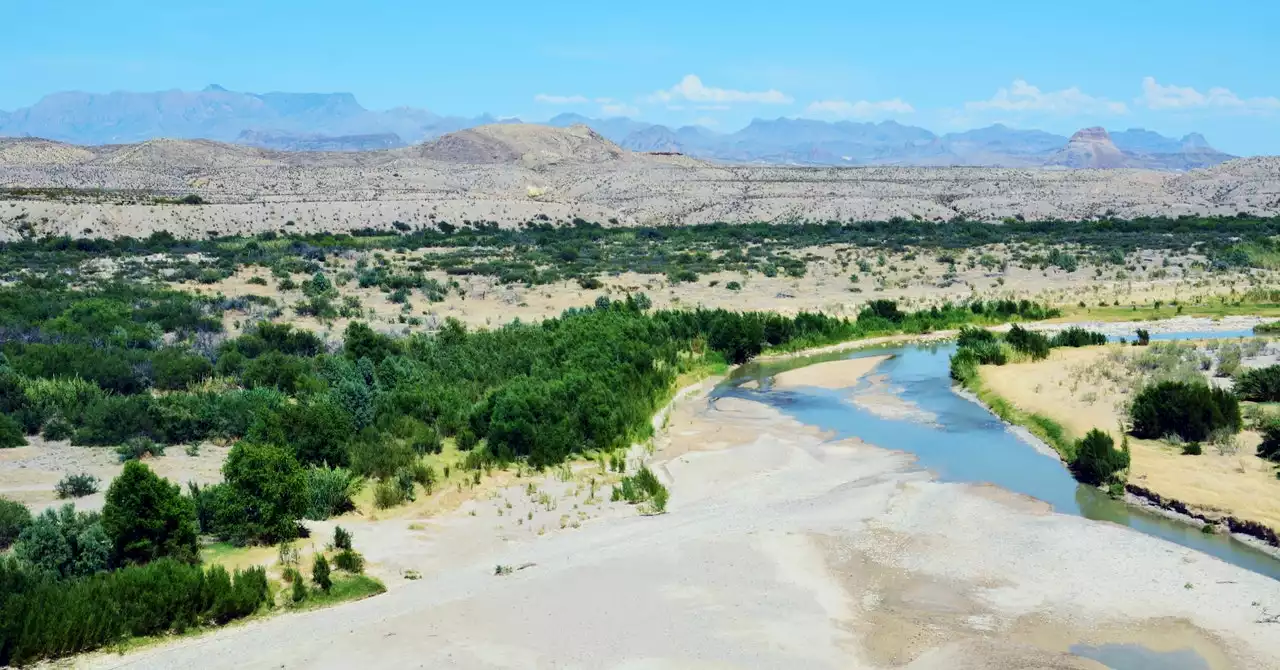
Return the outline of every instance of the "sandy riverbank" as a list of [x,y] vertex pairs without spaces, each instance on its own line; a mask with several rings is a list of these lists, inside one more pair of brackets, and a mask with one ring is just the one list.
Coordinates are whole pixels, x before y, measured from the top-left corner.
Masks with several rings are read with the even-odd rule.
[[801,386],[808,386],[829,389],[838,389],[851,387],[890,356],[870,356],[857,358],[825,362],[786,371],[773,376],[773,387],[780,389],[794,388]]
[[[493,540],[499,517],[483,508],[446,515],[424,527],[416,543],[402,546],[401,562],[422,565],[423,579],[402,584],[382,596],[336,608],[268,619],[120,656],[104,654],[79,660],[92,667],[218,668],[307,667],[860,668],[1099,668],[1067,652],[1074,643],[1137,642],[1156,649],[1193,647],[1214,668],[1268,668],[1280,665],[1280,639],[1273,624],[1256,623],[1261,607],[1280,608],[1280,583],[1122,527],[1056,514],[1000,489],[937,482],[912,466],[910,456],[857,442],[837,441],[766,406],[745,400],[708,402],[697,393],[674,405],[655,460],[673,481],[669,514],[651,518],[624,513],[548,534],[517,533]],[[534,566],[502,578],[492,574],[498,564]]]
[[[1184,456],[1179,448],[1153,440],[1129,439],[1132,454],[1129,481],[1187,504],[1203,512],[1227,513],[1280,529],[1280,481],[1274,476],[1274,465],[1255,455],[1260,436],[1252,431],[1241,432],[1235,453],[1221,452],[1206,444],[1200,456]],[[1054,350],[1049,358],[1040,362],[981,367],[980,375],[987,389],[1025,411],[1041,414],[1059,422],[1073,438],[1079,438],[1094,427],[1117,435],[1128,398],[1122,385],[1103,383],[1089,374],[1101,364],[1115,370],[1120,366],[1108,363],[1110,357],[1139,355],[1141,348],[1114,346]]]

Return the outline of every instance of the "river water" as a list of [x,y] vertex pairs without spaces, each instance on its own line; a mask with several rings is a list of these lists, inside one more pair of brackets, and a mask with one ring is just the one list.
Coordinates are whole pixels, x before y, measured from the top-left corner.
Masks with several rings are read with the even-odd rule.
[[[949,375],[949,358],[955,350],[955,343],[897,346],[742,366],[717,388],[712,397],[731,396],[763,402],[807,424],[835,433],[836,438],[858,437],[873,445],[914,453],[919,464],[945,481],[989,483],[1048,502],[1056,511],[1119,524],[1212,555],[1236,565],[1280,580],[1280,559],[1225,534],[1204,534],[1197,527],[1115,500],[1093,487],[1079,485],[1056,455],[1046,455],[1013,433],[994,414],[954,392]],[[769,383],[772,376],[782,371],[825,361],[890,354],[872,374],[887,376],[887,385],[901,398],[936,416],[936,422],[884,418],[849,403],[849,390],[827,390],[818,388],[774,389]],[[1247,332],[1153,334],[1152,339],[1190,339],[1246,336]],[[743,382],[758,380],[759,388],[742,388]]]

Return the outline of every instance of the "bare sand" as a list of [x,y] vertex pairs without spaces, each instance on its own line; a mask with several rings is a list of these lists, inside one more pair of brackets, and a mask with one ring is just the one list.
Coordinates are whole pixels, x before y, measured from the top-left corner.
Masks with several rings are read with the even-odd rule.
[[[1159,441],[1131,439],[1130,481],[1206,512],[1231,514],[1280,529],[1280,481],[1275,477],[1273,464],[1255,455],[1260,436],[1251,430],[1239,435],[1239,450],[1233,454],[1223,454],[1206,444],[1200,456],[1184,456],[1179,448]],[[1054,350],[1046,361],[981,367],[982,381],[990,390],[1024,410],[1039,413],[1059,421],[1075,439],[1096,428],[1118,436],[1120,423],[1124,416],[1127,385],[1110,383],[1089,374],[1089,370],[1114,355],[1131,356],[1141,353],[1141,348],[1114,346]],[[1108,369],[1119,372],[1120,366],[1108,365]]]
[[[356,545],[372,555],[369,543],[400,552],[395,560],[421,570],[423,579],[399,583],[384,595],[335,608],[263,619],[121,655],[106,653],[75,659],[85,667],[177,668],[380,667],[483,668],[910,668],[916,670],[980,668],[1100,668],[1068,652],[1073,643],[1127,642],[1165,648],[1195,648],[1213,669],[1280,667],[1280,639],[1274,624],[1257,623],[1263,608],[1280,608],[1280,583],[1204,555],[1115,525],[1052,513],[996,488],[940,483],[913,467],[909,456],[854,441],[836,441],[763,405],[742,400],[709,404],[695,393],[669,413],[654,463],[671,482],[670,513],[644,518],[628,508],[573,529],[511,534],[493,508],[461,509],[419,525],[415,541],[371,542],[373,529],[357,529]],[[531,567],[495,577],[496,564]]]
[[869,356],[821,363],[794,369],[780,373],[773,378],[773,387],[780,389],[807,386],[830,389],[838,389],[852,387],[862,378],[890,356]]

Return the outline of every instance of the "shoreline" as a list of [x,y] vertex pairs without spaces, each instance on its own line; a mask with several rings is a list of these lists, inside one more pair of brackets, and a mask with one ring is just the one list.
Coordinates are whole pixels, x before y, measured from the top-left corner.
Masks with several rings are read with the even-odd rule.
[[[1128,505],[1157,513],[1168,518],[1199,528],[1209,525],[1219,528],[1226,527],[1230,536],[1236,540],[1280,559],[1280,541],[1275,530],[1258,522],[1242,519],[1230,514],[1222,514],[1216,519],[1199,511],[1196,507],[1146,488],[1126,482],[1124,486],[1125,495],[1118,499]],[[952,388],[957,395],[982,407],[997,417],[1009,431],[1040,453],[1055,456],[1065,467],[1070,465],[1063,454],[1033,432],[1031,426],[1011,421],[1000,414],[963,383],[955,383]]]

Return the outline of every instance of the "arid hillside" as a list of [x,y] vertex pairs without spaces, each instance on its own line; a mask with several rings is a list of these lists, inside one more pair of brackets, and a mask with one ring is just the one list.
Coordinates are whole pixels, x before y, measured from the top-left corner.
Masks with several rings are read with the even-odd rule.
[[[145,235],[160,230],[193,237],[269,230],[338,231],[403,223],[416,227],[442,222],[491,221],[512,226],[541,216],[553,220],[585,219],[622,225],[699,223],[715,221],[882,220],[899,217],[938,221],[964,218],[996,221],[1010,217],[1038,219],[1197,214],[1280,214],[1280,158],[1248,158],[1182,174],[1143,170],[967,168],[817,168],[719,165],[679,156],[636,153],[621,148],[582,125],[568,128],[510,124],[466,129],[414,147],[366,152],[282,152],[200,140],[154,140],[132,145],[82,147],[35,139],[0,139],[0,239],[46,234],[85,236]],[[172,202],[195,194],[205,204],[187,205]]]

